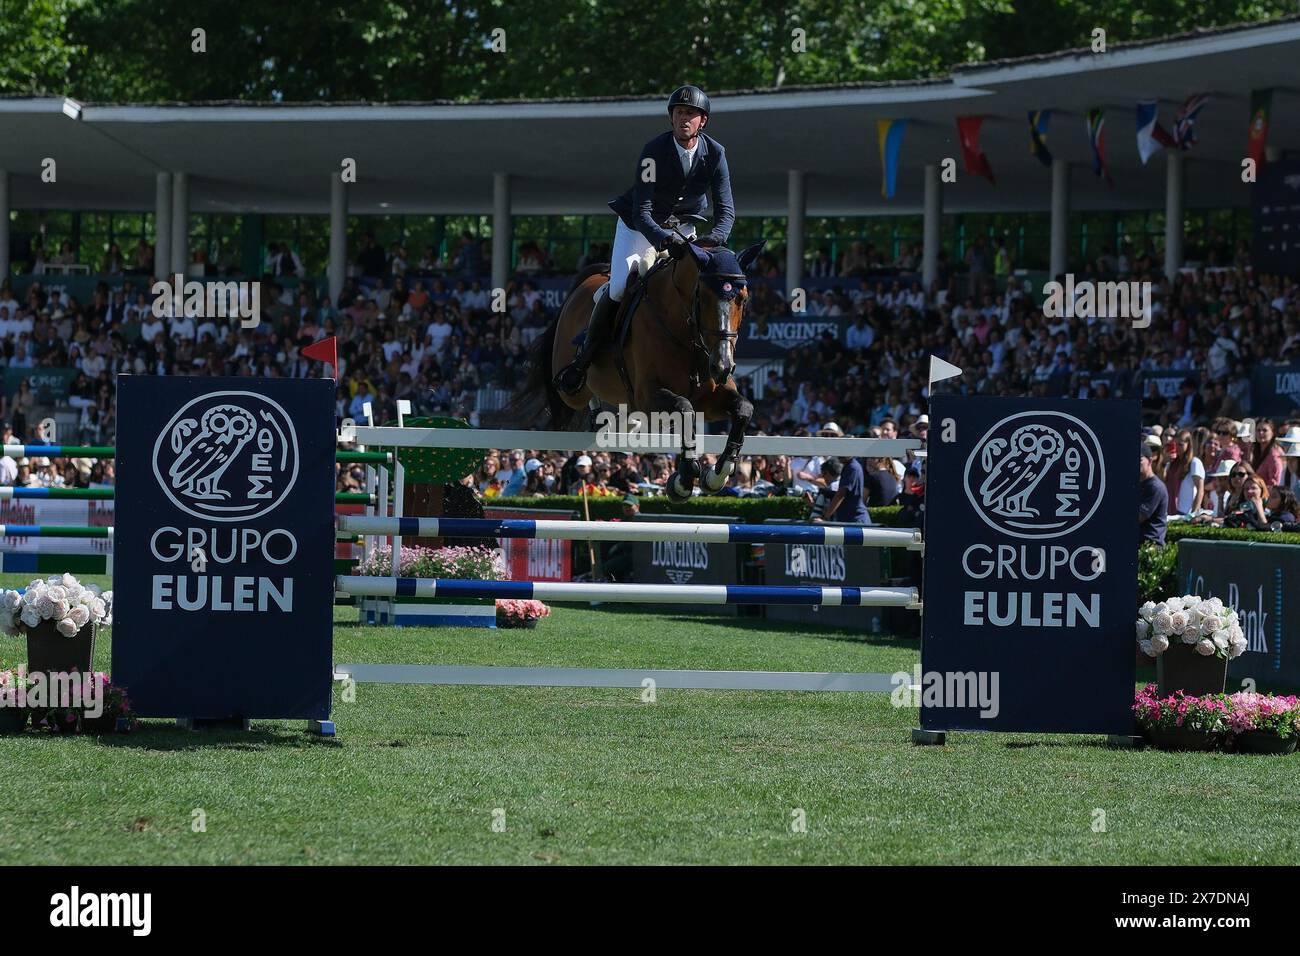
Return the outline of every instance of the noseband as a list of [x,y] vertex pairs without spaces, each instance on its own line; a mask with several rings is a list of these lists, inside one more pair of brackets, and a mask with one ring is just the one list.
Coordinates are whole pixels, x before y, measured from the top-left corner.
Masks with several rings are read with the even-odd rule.
[[[693,292],[693,301],[686,317],[690,335],[693,340],[690,345],[697,357],[694,365],[707,370],[709,358],[709,350],[704,336],[712,336],[718,339],[736,340],[740,332],[720,329],[704,329],[700,318],[701,310],[701,296],[700,289],[703,273],[697,275]],[[744,273],[709,273],[708,278],[727,279],[747,279]],[[692,370],[693,384],[698,385],[702,379],[697,370]],[[742,307],[742,314],[748,303],[747,298]]]

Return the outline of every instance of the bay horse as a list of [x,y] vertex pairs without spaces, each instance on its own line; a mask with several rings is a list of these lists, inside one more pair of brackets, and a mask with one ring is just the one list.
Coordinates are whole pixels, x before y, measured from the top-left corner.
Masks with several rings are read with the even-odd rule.
[[557,318],[533,344],[528,380],[523,397],[544,398],[552,428],[571,428],[580,412],[603,403],[626,406],[629,413],[673,412],[676,422],[694,421],[696,411],[707,421],[728,420],[730,426],[724,451],[715,464],[701,471],[696,447],[683,429],[677,468],[665,491],[673,501],[689,498],[697,478],[704,492],[719,492],[736,466],[745,432],[753,413],[753,405],[738,392],[733,378],[739,327],[749,299],[746,274],[765,244],[761,241],[738,254],[725,247],[688,246],[688,253],[677,259],[660,259],[644,274],[642,295],[629,284],[614,321],[616,329],[623,325],[622,311],[628,307],[635,309],[620,349],[617,330],[611,344],[595,357],[588,371],[583,390],[572,396],[559,392],[551,380],[574,356],[586,328],[594,295],[610,273],[608,264],[592,265],[574,280]]

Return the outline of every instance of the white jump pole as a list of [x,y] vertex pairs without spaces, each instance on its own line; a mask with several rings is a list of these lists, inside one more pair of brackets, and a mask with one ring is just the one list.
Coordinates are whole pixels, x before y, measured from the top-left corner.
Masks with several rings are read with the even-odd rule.
[[[456,449],[513,448],[517,447],[553,450],[575,450],[644,453],[650,452],[681,453],[680,436],[637,432],[632,434],[462,428],[399,429],[391,427],[358,428],[358,439],[379,446]],[[778,436],[745,436],[741,454],[745,456],[784,454],[789,455],[902,458],[906,452],[919,450],[923,444],[917,439],[888,439],[852,437]],[[695,450],[697,454],[720,454],[725,448],[727,435],[698,435]]]
[[394,580],[385,577],[363,576],[337,576],[335,585],[340,594],[358,597],[415,597],[508,598],[574,602],[599,601],[617,603],[732,605],[737,604],[767,604],[920,608],[918,589],[911,587],[861,587],[637,584],[569,582],[533,582],[456,579],[402,578]]
[[923,549],[920,529],[850,526],[717,523],[628,522],[513,519],[481,519],[414,517],[379,518],[344,516],[341,520],[341,530],[369,537],[381,537],[400,532],[423,537],[488,538],[518,538],[544,540],[611,541],[693,541],[722,544],[834,545]]
[[[405,477],[404,466],[400,460],[400,453],[394,452],[394,480],[395,486],[393,492],[393,515],[401,515],[404,510],[404,495]],[[400,532],[392,538],[392,558],[391,567],[392,577],[395,581],[399,575],[400,556],[402,544],[402,537]],[[404,421],[405,415],[411,412],[411,403],[406,400],[397,400],[398,429],[404,429]]]

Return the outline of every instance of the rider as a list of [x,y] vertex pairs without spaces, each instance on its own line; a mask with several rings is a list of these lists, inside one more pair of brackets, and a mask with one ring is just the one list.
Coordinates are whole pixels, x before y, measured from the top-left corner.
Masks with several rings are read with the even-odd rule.
[[[629,258],[667,249],[675,259],[686,253],[689,243],[663,226],[672,217],[699,216],[706,206],[706,193],[712,198],[713,229],[703,242],[725,246],[735,219],[729,171],[724,149],[718,141],[702,132],[711,112],[709,98],[696,86],[682,86],[671,94],[667,106],[672,129],[652,139],[642,151],[634,187],[608,204],[619,216],[612,250],[610,279],[596,291],[586,336],[575,359],[556,376],[555,385],[566,394],[575,394],[583,388],[587,369],[612,332],[613,319],[628,282]],[[693,226],[685,225],[683,231],[693,236]]]

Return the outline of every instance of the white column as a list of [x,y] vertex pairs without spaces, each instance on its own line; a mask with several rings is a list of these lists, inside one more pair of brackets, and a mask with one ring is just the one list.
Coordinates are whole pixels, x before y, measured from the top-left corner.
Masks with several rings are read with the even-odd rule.
[[156,176],[155,209],[155,243],[154,274],[156,279],[168,279],[171,262],[171,238],[172,178],[169,172],[159,172]]
[[7,170],[0,169],[0,282],[10,275],[9,265],[10,259],[10,208],[9,175]]
[[493,289],[505,287],[511,274],[511,225],[510,174],[505,172],[495,172],[494,177],[493,231],[491,279]]
[[189,210],[188,175],[183,172],[175,172],[172,179],[171,246],[171,273],[187,274],[189,257],[188,234],[188,214]]
[[805,246],[806,184],[806,173],[801,170],[788,170],[786,278],[786,293],[788,297],[794,295],[793,290],[802,284],[803,275]]
[[336,304],[344,286],[346,278],[347,252],[346,224],[347,220],[347,192],[339,171],[331,172],[330,227],[328,275],[329,296],[332,304]]
[[940,225],[942,212],[942,183],[938,164],[926,164],[924,174],[923,222],[922,273],[923,291],[928,300],[937,277],[941,238],[940,233]]
[[1166,150],[1167,177],[1166,182],[1166,206],[1165,255],[1164,270],[1167,278],[1171,283],[1183,264],[1184,232],[1184,176],[1185,158],[1180,150]]
[[1068,268],[1068,251],[1070,203],[1070,164],[1063,159],[1055,158],[1052,165],[1052,175],[1049,272],[1053,279],[1058,275],[1065,273]]

